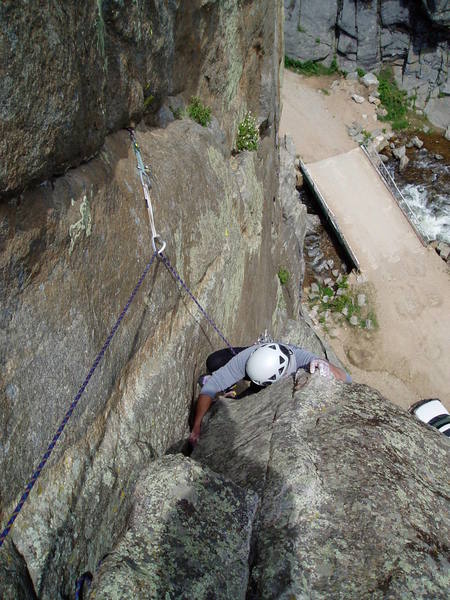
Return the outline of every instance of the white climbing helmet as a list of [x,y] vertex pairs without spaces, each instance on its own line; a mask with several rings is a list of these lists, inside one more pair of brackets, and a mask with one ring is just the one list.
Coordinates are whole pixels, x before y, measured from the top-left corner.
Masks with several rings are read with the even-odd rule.
[[255,383],[260,386],[265,386],[273,383],[279,380],[287,372],[291,356],[293,356],[293,352],[287,347],[277,343],[266,343],[258,347],[250,356],[246,364],[246,372],[248,377]]

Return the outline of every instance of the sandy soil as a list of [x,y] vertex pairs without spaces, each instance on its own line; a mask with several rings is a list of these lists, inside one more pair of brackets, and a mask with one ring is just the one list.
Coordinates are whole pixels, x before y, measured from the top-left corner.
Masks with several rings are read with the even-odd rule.
[[350,126],[354,120],[358,122],[369,132],[385,128],[389,130],[389,124],[378,122],[376,118],[376,106],[366,101],[362,104],[356,104],[351,98],[353,92],[367,98],[367,89],[357,82],[349,82],[344,79],[331,76],[321,77],[304,77],[285,69],[282,94],[282,114],[280,128],[281,135],[285,133],[293,138],[298,152],[306,163],[313,162],[354,149],[357,145],[348,135],[346,126]]
[[[366,158],[349,137],[346,128],[352,121],[367,122],[367,130],[385,127],[373,119],[375,108],[366,102],[359,106],[350,99],[352,92],[368,95],[358,84],[343,81],[330,90],[331,78],[305,78],[286,71],[283,92],[283,107],[281,131],[293,137],[298,151],[314,177],[336,216],[341,229],[358,257],[363,275],[372,291],[379,327],[376,331],[353,330],[350,326],[339,327],[337,337],[330,340],[330,344],[351,373],[356,382],[365,383],[380,390],[383,395],[404,408],[421,398],[438,397],[450,409],[450,278],[448,268],[433,250],[424,248]],[[329,90],[329,95],[319,92],[321,88]]]

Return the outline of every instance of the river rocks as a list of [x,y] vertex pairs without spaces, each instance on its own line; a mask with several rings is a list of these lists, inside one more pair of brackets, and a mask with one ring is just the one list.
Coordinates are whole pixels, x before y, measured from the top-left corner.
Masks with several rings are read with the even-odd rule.
[[[268,599],[281,598],[286,591],[294,597],[318,597],[366,598],[383,582],[383,595],[421,597],[424,588],[434,598],[445,598],[447,594],[445,543],[441,534],[449,528],[448,508],[449,484],[446,476],[449,453],[448,441],[443,436],[385,400],[375,391],[365,386],[343,384],[314,375],[294,394],[292,381],[282,381],[244,400],[218,401],[192,457],[240,486],[256,492],[261,499],[253,529],[248,598]],[[435,559],[428,560],[431,551]]]
[[449,260],[450,252],[450,246],[444,242],[439,242],[436,247],[436,251],[440,256],[443,260],[447,261]]
[[405,145],[401,145],[403,146],[393,148],[392,151],[393,156],[399,160],[404,157],[406,152],[406,148]]
[[364,97],[361,96],[357,94],[352,94],[351,98],[358,104],[362,104],[365,100]]
[[402,172],[407,166],[409,162],[409,160],[408,156],[405,155],[401,157],[399,163],[399,171]]
[[421,140],[416,136],[415,136],[411,139],[411,142],[416,148],[421,149],[425,143]]
[[102,562],[93,580],[89,596],[98,600],[114,598],[144,599],[175,598],[183,597],[204,600],[213,597],[219,599],[245,599],[249,571],[248,556],[253,525],[258,499],[255,493],[239,486],[193,461],[178,455],[162,457],[142,472],[139,484],[133,494],[132,511],[127,523],[126,533]]

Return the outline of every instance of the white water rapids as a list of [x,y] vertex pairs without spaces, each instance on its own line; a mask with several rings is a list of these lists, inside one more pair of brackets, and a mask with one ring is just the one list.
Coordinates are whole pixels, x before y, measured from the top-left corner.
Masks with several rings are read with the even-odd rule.
[[[389,161],[387,167],[417,218],[420,228],[428,239],[443,241],[450,244],[450,166],[442,161],[436,160],[435,156],[423,149],[413,158],[404,175],[398,172],[397,161]],[[411,178],[415,180],[411,184]]]

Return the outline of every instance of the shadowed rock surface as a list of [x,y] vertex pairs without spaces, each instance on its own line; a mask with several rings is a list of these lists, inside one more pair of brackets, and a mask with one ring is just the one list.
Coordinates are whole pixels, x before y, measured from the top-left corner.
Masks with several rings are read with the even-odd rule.
[[262,499],[254,527],[249,598],[267,599],[278,598],[446,598],[448,591],[449,559],[448,536],[450,525],[450,488],[448,480],[449,443],[445,436],[425,426],[366,386],[348,385],[313,376],[304,388],[294,394],[292,381],[282,382],[251,397],[217,402],[213,414],[192,457],[240,485],[255,490]]
[[252,526],[258,500],[257,495],[238,486],[189,459],[178,456],[167,456],[156,461],[143,472],[133,498],[134,504],[125,535],[111,553],[102,561],[88,596],[92,600],[105,600],[115,598],[157,599],[168,598],[186,598],[200,600],[245,599],[248,580],[248,559]]

